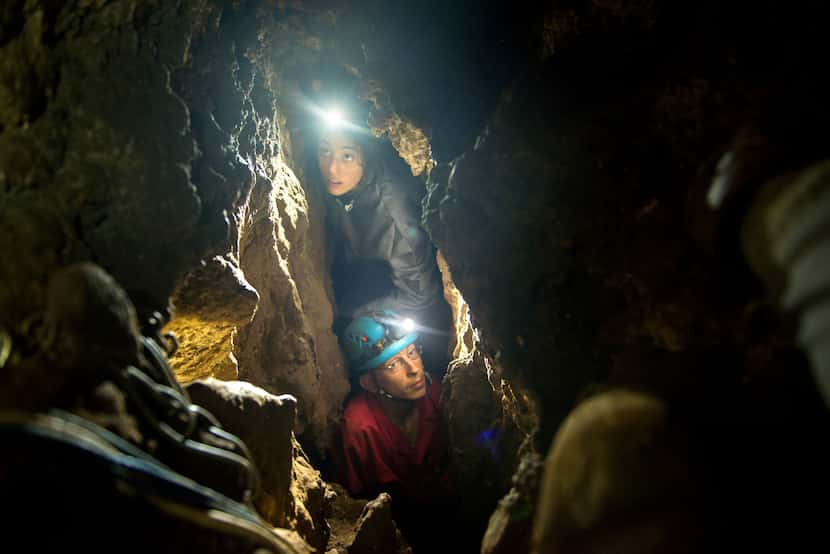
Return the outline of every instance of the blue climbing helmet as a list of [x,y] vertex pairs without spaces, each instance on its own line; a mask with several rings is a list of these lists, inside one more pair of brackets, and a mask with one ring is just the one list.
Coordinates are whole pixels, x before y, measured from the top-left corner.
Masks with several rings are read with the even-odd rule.
[[341,336],[341,342],[349,364],[351,374],[357,376],[384,363],[418,339],[418,335],[411,320],[404,319],[394,312],[390,311],[382,311],[359,317],[355,319],[346,327]]

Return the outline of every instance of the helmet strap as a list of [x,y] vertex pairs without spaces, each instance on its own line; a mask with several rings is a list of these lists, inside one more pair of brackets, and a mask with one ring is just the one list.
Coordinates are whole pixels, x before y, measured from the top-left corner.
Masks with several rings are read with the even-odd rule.
[[384,389],[379,387],[378,386],[377,394],[389,399],[395,399],[395,397]]

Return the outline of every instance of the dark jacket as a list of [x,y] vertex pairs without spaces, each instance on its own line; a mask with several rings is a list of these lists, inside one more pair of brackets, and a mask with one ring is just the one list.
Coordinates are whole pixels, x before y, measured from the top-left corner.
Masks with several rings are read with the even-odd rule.
[[[349,308],[350,313],[340,316],[350,316],[377,309],[389,309],[415,317],[435,307],[436,302],[443,302],[440,273],[437,267],[434,247],[420,225],[421,208],[415,195],[414,186],[388,169],[382,162],[375,169],[366,171],[361,183],[352,191],[339,197],[326,195],[328,228],[340,263],[350,266],[364,262],[384,262],[388,264],[391,290],[382,291],[383,296]],[[347,276],[357,274],[346,269]],[[345,307],[338,298],[339,309]]]

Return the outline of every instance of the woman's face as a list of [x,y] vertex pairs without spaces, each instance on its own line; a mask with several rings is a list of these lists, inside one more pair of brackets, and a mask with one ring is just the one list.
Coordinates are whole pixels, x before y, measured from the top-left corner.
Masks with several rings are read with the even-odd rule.
[[318,145],[318,160],[319,168],[327,190],[331,195],[340,196],[354,189],[360,181],[363,175],[363,156],[359,145],[353,140],[342,133],[335,132],[327,135],[321,139]]

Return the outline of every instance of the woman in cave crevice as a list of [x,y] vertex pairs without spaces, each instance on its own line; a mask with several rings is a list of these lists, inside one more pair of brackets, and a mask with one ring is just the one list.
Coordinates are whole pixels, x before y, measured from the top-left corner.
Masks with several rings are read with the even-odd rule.
[[[434,246],[420,224],[421,213],[418,183],[398,170],[393,160],[380,155],[380,146],[365,126],[367,109],[352,97],[341,96],[335,102],[346,118],[317,125],[316,166],[319,179],[326,192],[326,217],[332,278],[336,308],[334,331],[338,335],[354,317],[380,310],[391,310],[414,321],[422,337],[423,355],[428,367],[444,371],[448,362],[448,348],[451,311],[443,296],[443,289]],[[330,102],[322,107],[336,105]]]

